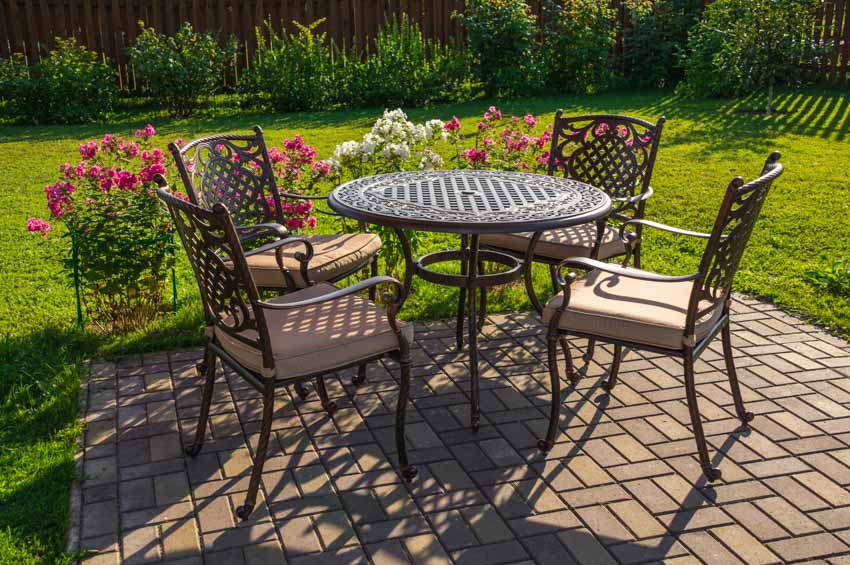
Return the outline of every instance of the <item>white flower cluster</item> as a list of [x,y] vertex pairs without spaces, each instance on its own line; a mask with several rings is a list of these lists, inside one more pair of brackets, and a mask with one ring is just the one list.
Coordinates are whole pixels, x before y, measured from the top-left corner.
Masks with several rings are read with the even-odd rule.
[[[423,124],[416,124],[410,121],[405,113],[400,109],[385,110],[381,118],[376,121],[370,132],[364,135],[361,141],[346,141],[335,148],[333,159],[329,161],[333,171],[335,166],[339,169],[344,166],[370,162],[376,157],[389,161],[400,162],[409,159],[413,153],[415,147],[441,137],[444,133],[442,121],[437,119],[430,120]],[[419,166],[432,168],[442,165],[442,158],[429,149],[424,149]]]
[[444,162],[442,156],[429,148],[424,148],[421,159],[420,158],[419,168],[425,170],[432,170],[441,167]]

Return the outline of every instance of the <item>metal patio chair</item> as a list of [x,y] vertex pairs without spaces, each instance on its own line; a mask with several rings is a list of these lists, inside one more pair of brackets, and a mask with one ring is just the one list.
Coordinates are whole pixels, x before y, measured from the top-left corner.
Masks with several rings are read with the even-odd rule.
[[[228,209],[243,244],[261,239],[286,239],[292,232],[285,227],[284,200],[326,200],[324,196],[293,194],[279,190],[261,127],[254,125],[252,134],[221,134],[199,138],[179,146],[172,143],[169,147],[191,202],[208,209],[218,202]],[[300,244],[284,248],[276,246],[259,246],[246,258],[255,282],[260,289],[287,292],[305,288],[319,282],[338,282],[369,266],[371,276],[376,276],[381,241],[379,236],[367,232],[365,224],[360,223],[361,233],[329,234],[304,234],[299,236]],[[358,385],[365,380],[365,369],[360,369],[352,381]],[[299,387],[299,394],[306,395],[305,391]],[[322,209],[323,214],[337,216]],[[369,299],[375,299],[373,290]]]
[[[665,118],[661,117],[656,124],[637,118],[623,115],[597,114],[577,116],[563,116],[563,110],[558,110],[554,120],[547,175],[558,175],[584,182],[603,190],[611,197],[614,207],[610,216],[596,223],[536,233],[485,234],[480,237],[481,246],[524,257],[532,243],[534,247],[533,261],[548,264],[556,293],[555,268],[563,260],[572,257],[587,257],[602,260],[624,255],[626,248],[611,220],[621,223],[633,219],[643,219],[646,200],[654,193],[650,183]],[[526,288],[533,306],[540,313],[542,308],[532,284],[530,273],[526,277]],[[633,251],[633,260],[636,267],[641,267],[639,244]],[[486,295],[482,288],[481,312],[486,312]],[[593,341],[588,345],[587,360],[593,356]],[[462,288],[459,305],[464,304],[464,292]],[[637,224],[636,229],[640,236],[641,226]]]
[[[626,246],[626,256],[621,266],[587,258],[569,258],[559,264],[554,272],[561,291],[546,304],[542,321],[548,326],[547,340],[552,396],[550,419],[547,437],[538,441],[538,448],[547,453],[553,446],[558,432],[561,402],[559,373],[557,363],[558,342],[568,334],[614,344],[614,354],[608,376],[601,386],[610,392],[615,386],[624,347],[674,355],[683,359],[686,396],[701,466],[709,482],[721,478],[720,470],[712,467],[701,422],[694,376],[694,363],[718,334],[722,335],[723,352],[736,413],[744,427],[754,418],[744,407],[733,360],[730,325],[730,297],[732,282],[771,184],[783,171],[779,152],[774,152],[768,157],[760,177],[748,183],[738,176],[729,184],[711,233],[686,231],[643,219],[627,220],[620,229],[620,238]],[[627,229],[642,227],[664,230],[678,235],[708,239],[697,273],[681,276],[667,276],[629,267],[628,262],[640,237]],[[573,384],[578,381],[568,347],[564,347],[567,377]],[[562,276],[564,268],[588,271],[585,277],[579,278],[574,271]]]
[[[164,179],[159,176],[159,198],[166,204],[196,276],[204,308],[206,348],[204,361],[199,365],[205,376],[201,408],[193,445],[186,450],[191,457],[200,452],[205,436],[214,386],[217,360],[228,366],[263,395],[262,422],[251,476],[244,504],[236,510],[238,516],[245,520],[253,511],[267,452],[274,410],[275,387],[314,380],[322,405],[329,414],[336,409],[335,403],[329,400],[323,376],[351,366],[359,366],[390,354],[398,354],[401,375],[395,425],[399,465],[404,479],[411,480],[418,471],[408,463],[404,437],[405,412],[410,384],[410,344],[413,339],[413,325],[396,320],[396,313],[404,292],[398,280],[384,276],[373,277],[342,289],[328,283],[320,283],[268,300],[262,299],[250,268],[249,258],[258,251],[244,251],[239,233],[224,204],[214,203],[210,211],[171,194]],[[382,295],[387,309],[354,295],[377,288],[380,284],[393,287]],[[305,242],[300,237],[278,241],[277,249],[294,242]]]

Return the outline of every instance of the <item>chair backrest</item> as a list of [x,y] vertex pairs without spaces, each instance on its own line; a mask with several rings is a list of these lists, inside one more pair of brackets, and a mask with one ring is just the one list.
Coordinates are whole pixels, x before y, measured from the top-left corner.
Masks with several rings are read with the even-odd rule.
[[[597,114],[565,117],[562,110],[558,110],[554,121],[548,167],[548,175],[562,174],[566,177],[590,184],[605,191],[612,199],[633,197],[645,191],[649,186],[665,117],[661,117],[656,124],[637,118],[620,115]],[[636,205],[615,202],[615,212],[619,213],[629,209],[643,210],[643,203]]]
[[[784,167],[779,161],[781,156],[779,152],[774,152],[769,155],[759,177],[747,184],[740,176],[734,178],[728,186],[716,220],[701,261],[699,272],[701,276],[695,282],[690,301],[686,329],[691,335],[695,323],[709,311],[724,304],[729,298],[734,277],[738,269],[747,244],[773,181],[783,173]],[[711,305],[700,310],[700,304],[707,300]]]
[[172,143],[168,145],[192,203],[210,209],[218,203],[226,207],[236,225],[250,225],[263,222],[274,222],[283,223],[281,203],[271,163],[261,127],[254,125],[252,134],[227,134],[213,135],[193,140],[180,146]]
[[223,204],[215,203],[209,210],[177,197],[171,193],[164,178],[158,177],[158,196],[167,207],[187,254],[198,283],[204,309],[206,324],[209,330],[226,333],[233,338],[263,352],[264,367],[273,367],[273,358],[267,329],[261,308],[252,308],[253,304],[260,300],[260,295],[249,270],[241,243],[229,213]]

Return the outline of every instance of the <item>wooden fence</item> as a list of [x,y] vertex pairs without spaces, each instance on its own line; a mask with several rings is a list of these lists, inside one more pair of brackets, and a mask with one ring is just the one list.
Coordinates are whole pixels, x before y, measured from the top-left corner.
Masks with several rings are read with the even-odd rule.
[[[137,35],[139,19],[167,34],[173,34],[183,21],[190,21],[196,30],[218,32],[222,38],[235,33],[245,44],[244,54],[249,56],[255,46],[255,27],[268,18],[278,31],[281,25],[290,28],[292,20],[307,24],[322,18],[326,21],[321,29],[339,45],[348,45],[375,35],[377,28],[388,16],[404,13],[420,25],[425,35],[445,41],[462,37],[460,27],[451,17],[452,11],[463,11],[464,0],[0,0],[0,55],[6,57],[12,52],[25,52],[31,61],[35,61],[45,47],[50,47],[54,36],[76,37],[81,43],[110,57],[121,67],[125,66],[125,48],[132,44]],[[818,24],[814,32],[814,40],[831,40],[834,48],[825,63],[826,76],[836,82],[846,83],[850,77],[850,0],[825,0],[818,11]],[[621,0],[611,0],[621,18],[626,17]],[[529,4],[536,14],[540,13],[541,0],[529,0]]]

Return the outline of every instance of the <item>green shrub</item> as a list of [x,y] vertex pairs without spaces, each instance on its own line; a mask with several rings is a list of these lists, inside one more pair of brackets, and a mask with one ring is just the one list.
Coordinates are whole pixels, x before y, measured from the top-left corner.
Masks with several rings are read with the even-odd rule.
[[266,39],[261,28],[256,28],[257,46],[250,68],[244,72],[239,82],[238,90],[248,106],[267,105],[278,111],[294,111],[327,109],[336,99],[338,90],[334,78],[334,60],[324,32],[318,34],[315,29],[325,21],[321,19],[307,26],[292,22],[298,28],[295,33],[275,32],[270,21],[265,22]]
[[717,0],[706,7],[703,19],[689,33],[688,56],[685,66],[686,76],[683,92],[699,95],[744,95],[759,90],[767,90],[767,113],[771,112],[774,87],[779,84],[798,84],[804,76],[804,67],[817,66],[818,58],[824,55],[827,46],[814,44],[807,35],[814,25],[814,9],[818,0]]
[[521,0],[468,0],[465,12],[452,14],[467,29],[470,47],[474,58],[474,72],[489,96],[527,95],[539,90],[543,84],[544,74],[539,44],[536,39],[539,32],[535,17],[526,3]]
[[346,92],[353,104],[371,106],[395,106],[408,105],[419,106],[431,103],[456,100],[469,82],[470,74],[468,51],[452,44],[445,46],[438,42],[424,37],[418,25],[408,19],[405,13],[399,18],[388,20],[379,28],[375,38],[374,48],[362,53],[354,49],[346,58],[348,64],[340,65],[338,75],[342,75],[340,83],[350,85]]
[[805,278],[814,286],[838,296],[850,297],[850,261],[846,260],[835,260],[830,267],[826,268],[819,266],[804,273]]
[[684,78],[683,61],[687,47],[688,33],[699,19],[702,11],[702,0],[638,0],[627,5],[629,24],[623,31],[624,44],[622,56],[620,61],[626,83],[630,86],[658,88],[674,85]]
[[559,92],[587,93],[600,91],[610,85],[614,74],[611,53],[614,46],[616,13],[607,3],[594,0],[545,0],[543,5],[544,15],[544,46],[547,64],[547,85]]
[[115,75],[113,69],[95,53],[76,43],[74,38],[67,39],[55,38],[56,46],[36,65],[26,69],[23,56],[18,55],[0,65],[0,85],[6,99],[7,111],[17,118],[36,123],[80,123],[93,121],[111,111],[115,98]]
[[219,46],[216,36],[210,33],[195,33],[190,23],[185,22],[172,38],[159,34],[152,28],[144,28],[144,22],[139,22],[140,32],[133,46],[128,49],[129,59],[138,80],[142,83],[143,91],[150,95],[158,106],[164,108],[177,115],[188,115],[198,108],[208,97],[221,89],[225,74],[237,51],[236,37],[231,37],[224,48]]

